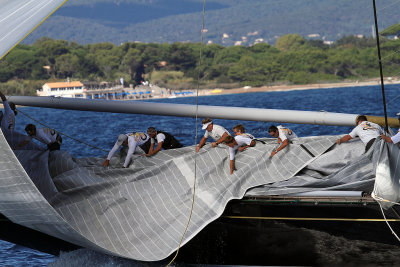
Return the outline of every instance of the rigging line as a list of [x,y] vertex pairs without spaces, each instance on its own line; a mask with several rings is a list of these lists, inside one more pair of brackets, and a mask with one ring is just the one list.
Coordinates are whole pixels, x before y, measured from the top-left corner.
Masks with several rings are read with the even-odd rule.
[[268,220],[280,220],[301,221],[348,221],[369,222],[383,222],[385,221],[400,222],[400,219],[380,219],[358,218],[332,218],[310,217],[272,217],[242,216],[222,216],[222,218],[237,219]]
[[[81,143],[93,148],[106,152],[108,152],[108,151],[98,147],[92,145],[83,141],[77,139],[66,134],[61,132],[54,129],[56,132],[64,136]],[[48,128],[53,128],[45,124],[23,112],[19,109],[16,109],[17,111],[34,121]]]
[[390,54],[383,57],[382,58],[382,62],[383,60],[384,59],[394,55],[399,53],[400,51],[400,50],[396,50]]
[[386,217],[382,208],[381,204],[379,203],[380,208],[385,221],[387,225],[391,231],[393,235],[397,238],[398,241],[400,241],[400,239],[396,233],[392,228],[390,224],[389,223],[388,219]]
[[387,103],[388,107],[392,102],[395,102],[393,101],[399,98],[400,98],[400,96],[395,97],[394,99],[390,99],[392,100]]
[[378,11],[381,11],[394,5],[399,3],[400,1],[400,0],[397,1],[384,7],[379,9]]
[[383,72],[381,58],[380,47],[379,34],[377,18],[376,7],[375,0],[372,0],[373,2],[374,19],[375,23],[376,38],[377,42],[378,53],[379,65],[381,82],[382,94],[384,111],[385,119],[385,128],[386,132],[390,132],[388,130],[388,123],[386,105],[385,93],[384,89]]
[[180,240],[179,245],[173,259],[169,262],[167,266],[170,266],[174,262],[177,257],[185,235],[188,229],[192,216],[194,207],[195,199],[196,186],[197,176],[197,139],[198,136],[197,131],[198,117],[199,95],[200,77],[202,61],[202,51],[204,43],[205,16],[205,8],[206,0],[203,0],[202,24],[201,33],[201,40],[199,56],[198,75],[197,81],[196,98],[196,103],[195,126],[195,137],[194,154],[195,152],[194,161],[194,172],[193,191],[191,207],[190,213],[187,224]]

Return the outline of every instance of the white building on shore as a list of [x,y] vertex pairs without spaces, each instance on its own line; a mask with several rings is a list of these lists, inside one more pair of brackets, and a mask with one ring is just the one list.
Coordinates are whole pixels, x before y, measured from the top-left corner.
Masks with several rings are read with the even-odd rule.
[[62,97],[79,98],[83,98],[84,96],[84,90],[85,92],[84,85],[79,81],[73,81],[71,82],[63,82],[45,83],[42,87],[42,89],[37,90],[37,95],[40,96],[47,96]]

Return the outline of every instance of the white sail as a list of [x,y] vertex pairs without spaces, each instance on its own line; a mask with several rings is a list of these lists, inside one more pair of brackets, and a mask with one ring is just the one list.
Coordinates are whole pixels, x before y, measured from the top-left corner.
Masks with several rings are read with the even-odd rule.
[[0,0],[0,59],[21,41],[43,21],[59,7],[67,1],[65,0]]

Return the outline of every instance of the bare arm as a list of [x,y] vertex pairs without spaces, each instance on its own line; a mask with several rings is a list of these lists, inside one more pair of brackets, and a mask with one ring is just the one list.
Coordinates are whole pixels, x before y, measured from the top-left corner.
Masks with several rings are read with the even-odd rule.
[[272,151],[270,156],[272,157],[278,152],[283,149],[287,146],[289,142],[288,143],[288,139],[285,139],[282,143],[276,150]]
[[254,147],[255,146],[255,142],[253,139],[250,144],[251,145],[246,145],[238,148],[238,150],[242,152],[243,151],[247,148],[250,147]]
[[393,142],[390,136],[387,136],[383,134],[381,136],[383,140],[389,143],[393,143]]
[[196,149],[196,152],[199,152],[200,148],[203,147],[207,139],[206,137],[205,139],[204,135]]
[[341,138],[336,140],[336,143],[339,144],[346,142],[347,142],[351,139],[353,138],[348,134],[346,135]]
[[162,148],[162,146],[163,142],[159,142],[157,145],[156,149],[153,150],[154,146],[154,144],[151,144],[149,151],[149,153],[145,155],[148,157],[149,157],[158,153]]
[[224,141],[224,140],[228,135],[229,134],[225,132],[220,139],[219,139],[215,142],[212,143],[212,147],[216,147],[216,146]]

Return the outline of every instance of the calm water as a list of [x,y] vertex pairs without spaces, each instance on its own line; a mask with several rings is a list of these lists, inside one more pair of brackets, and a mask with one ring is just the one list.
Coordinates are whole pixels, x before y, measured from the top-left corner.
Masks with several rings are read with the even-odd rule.
[[[20,110],[36,119],[63,133],[98,147],[108,150],[112,147],[118,134],[133,131],[145,131],[150,125],[171,133],[185,145],[193,145],[195,141],[195,119],[172,117],[91,112],[73,111],[26,107]],[[324,110],[330,112],[379,115],[383,115],[381,90],[379,86],[371,86],[367,87],[341,88],[280,92],[273,92],[209,96],[199,97],[199,105],[216,105],[246,107],[316,111]],[[2,241],[0,241],[0,266],[45,266],[54,261],[55,257]],[[303,125],[285,124],[294,130],[298,136],[303,136],[347,133],[353,128],[349,127]],[[97,156],[103,156],[107,153],[92,148],[67,138],[63,136],[63,149],[68,151],[75,157]],[[229,130],[239,122],[245,125],[247,132],[251,133],[258,137],[267,136],[267,129],[270,124],[262,122],[219,120],[213,120]],[[400,85],[385,85],[387,108],[389,117],[395,117],[400,110]],[[26,124],[31,123],[37,124],[20,113],[16,119],[16,130],[22,133]],[[177,98],[175,99],[152,100],[152,102],[161,102],[191,104],[196,104],[196,98]],[[204,132],[198,127],[199,139]]]

